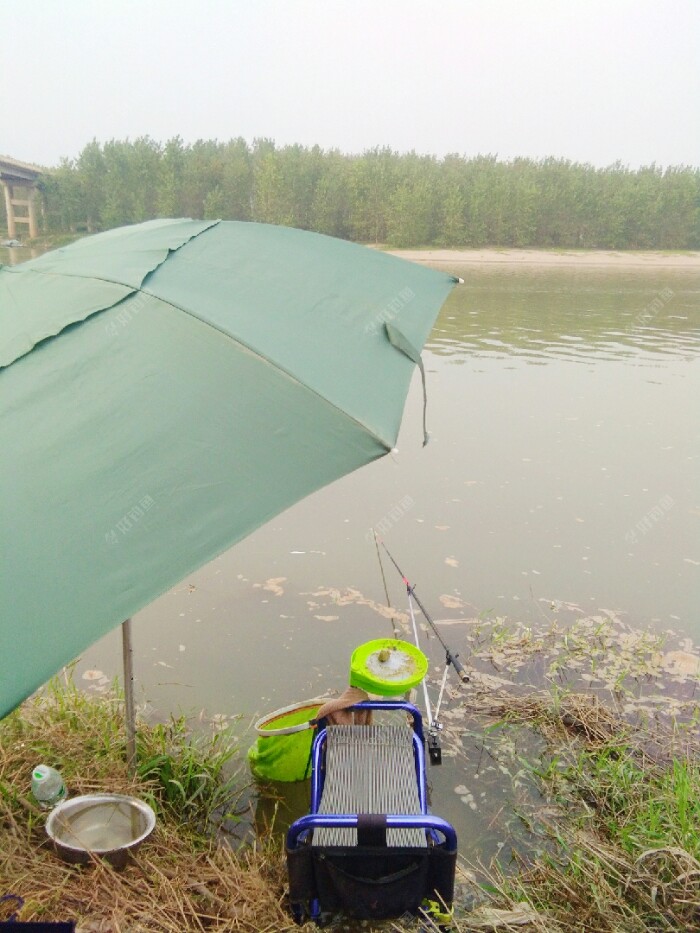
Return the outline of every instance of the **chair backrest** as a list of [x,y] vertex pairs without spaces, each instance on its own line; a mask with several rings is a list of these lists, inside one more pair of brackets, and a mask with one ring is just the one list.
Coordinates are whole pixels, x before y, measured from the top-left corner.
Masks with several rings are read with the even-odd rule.
[[[327,727],[325,745],[324,778],[317,812],[321,814],[355,813],[360,814],[419,814],[425,812],[425,796],[417,777],[414,741],[415,734],[408,724],[396,725],[373,724],[368,726],[341,725]],[[331,829],[321,828],[314,835],[313,845],[358,845],[358,830],[342,828]],[[390,829],[386,834],[386,846],[426,846],[425,833],[418,829]]]

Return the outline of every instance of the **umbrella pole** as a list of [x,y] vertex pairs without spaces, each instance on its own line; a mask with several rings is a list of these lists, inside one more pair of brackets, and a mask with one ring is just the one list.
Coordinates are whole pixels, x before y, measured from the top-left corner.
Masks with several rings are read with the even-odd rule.
[[131,633],[131,618],[127,618],[122,624],[122,638],[123,660],[125,705],[126,742],[127,764],[127,771],[130,778],[135,777],[136,767],[136,729],[134,695],[133,660]]

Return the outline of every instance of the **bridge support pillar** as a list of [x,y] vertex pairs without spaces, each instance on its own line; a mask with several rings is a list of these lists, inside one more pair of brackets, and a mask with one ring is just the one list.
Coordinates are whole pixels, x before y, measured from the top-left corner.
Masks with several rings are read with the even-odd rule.
[[[17,236],[17,224],[27,224],[30,239],[38,236],[38,228],[35,195],[37,189],[32,185],[24,185],[16,186],[25,188],[27,192],[26,198],[16,198],[13,184],[6,180],[0,179],[0,183],[3,187],[7,220],[7,230],[8,236],[11,240]],[[26,214],[17,214],[15,208],[26,208]]]

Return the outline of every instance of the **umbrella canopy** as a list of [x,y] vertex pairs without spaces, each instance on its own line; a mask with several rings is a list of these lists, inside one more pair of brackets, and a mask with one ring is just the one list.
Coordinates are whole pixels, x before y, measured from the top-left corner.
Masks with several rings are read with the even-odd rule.
[[357,245],[293,229],[248,223],[160,220],[99,234],[16,267],[0,267],[0,447],[5,465],[2,501],[2,616],[0,620],[0,716],[5,714],[90,643],[288,506],[323,485],[387,453],[395,444],[409,382],[420,350],[455,279]]

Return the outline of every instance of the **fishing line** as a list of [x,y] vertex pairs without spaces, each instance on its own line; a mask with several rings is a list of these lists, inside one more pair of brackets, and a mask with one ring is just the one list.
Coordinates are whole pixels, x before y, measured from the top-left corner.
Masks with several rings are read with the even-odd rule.
[[458,654],[453,653],[448,647],[421,601],[415,592],[415,585],[411,584],[387,548],[383,540],[379,539],[375,534],[375,539],[380,542],[385,551],[401,577],[406,587],[409,599],[412,597],[416,602],[426,620],[446,653],[446,664],[453,666],[460,679],[465,683],[469,681],[469,677],[464,667],[458,659]]
[[392,630],[394,638],[398,638],[399,632],[395,622],[394,612],[388,592],[388,588],[382,562],[381,553],[379,549],[378,539],[375,531],[371,528],[373,535],[383,584],[388,608],[391,610],[392,614],[391,618]]
[[386,591],[386,581],[384,576],[382,563],[378,545],[381,544],[406,586],[410,615],[416,647],[420,649],[418,634],[413,605],[414,599],[445,652],[445,665],[437,703],[434,716],[431,710],[425,677],[422,682],[425,706],[428,721],[427,740],[427,747],[431,764],[441,764],[442,756],[439,734],[443,727],[439,720],[439,712],[446,685],[447,675],[451,664],[463,682],[467,682],[469,678],[463,666],[458,659],[458,655],[451,652],[419,598],[415,592],[415,586],[411,584],[384,543],[374,532],[374,536]]

